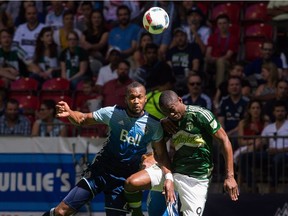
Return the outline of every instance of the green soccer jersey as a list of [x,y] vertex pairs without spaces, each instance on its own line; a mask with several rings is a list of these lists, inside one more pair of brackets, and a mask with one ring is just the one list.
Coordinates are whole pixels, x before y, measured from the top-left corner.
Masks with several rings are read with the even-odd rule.
[[176,152],[173,158],[172,168],[174,173],[178,173],[190,176],[199,179],[206,179],[211,177],[211,173],[213,169],[213,139],[212,135],[220,128],[220,123],[216,119],[214,115],[208,110],[201,107],[188,105],[186,108],[186,112],[182,120],[178,122],[180,130],[172,136],[172,142],[175,147]]

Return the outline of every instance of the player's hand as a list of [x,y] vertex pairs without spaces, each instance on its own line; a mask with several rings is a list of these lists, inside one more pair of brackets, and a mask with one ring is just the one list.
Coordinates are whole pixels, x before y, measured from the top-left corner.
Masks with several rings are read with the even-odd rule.
[[238,186],[234,178],[235,177],[227,177],[224,182],[224,189],[229,195],[231,199],[231,200],[236,201],[238,200],[239,193]]
[[167,132],[169,134],[174,134],[178,131],[178,127],[177,126],[173,121],[168,118],[165,118],[161,119],[161,124],[165,132]]
[[174,184],[172,180],[168,179],[166,181],[165,179],[164,185],[164,189],[163,187],[164,191],[163,192],[165,196],[166,200],[166,202],[172,203],[176,202],[176,197],[174,189]]
[[68,104],[66,102],[62,101],[61,101],[57,103],[56,108],[56,117],[67,117],[70,115],[69,111],[70,113],[70,108]]

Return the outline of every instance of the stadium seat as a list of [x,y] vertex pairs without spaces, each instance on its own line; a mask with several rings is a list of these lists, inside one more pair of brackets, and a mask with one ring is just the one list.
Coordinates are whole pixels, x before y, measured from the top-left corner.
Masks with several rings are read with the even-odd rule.
[[11,82],[9,92],[14,95],[20,94],[19,95],[23,94],[24,95],[35,95],[37,92],[39,83],[38,82],[38,81],[32,78],[28,78],[27,76],[26,78],[22,77],[24,78],[19,78],[19,79],[12,82]]
[[267,14],[267,3],[263,2],[259,2],[259,3],[250,4],[246,4],[244,11],[243,21],[246,22],[265,22],[269,20],[269,16]]
[[19,102],[19,106],[21,110],[22,109],[24,113],[31,112],[29,113],[33,113],[39,108],[40,104],[38,97],[33,95],[15,95],[13,96],[9,96],[9,98],[11,98],[15,99]]
[[5,83],[1,78],[0,81],[0,88],[5,88]]
[[233,23],[237,24],[240,18],[241,7],[242,6],[236,3],[221,3],[223,4],[218,4],[213,7],[211,12],[211,16],[210,18],[212,22],[215,22],[216,18],[220,15],[222,14],[226,14],[230,19],[230,22]]
[[12,95],[8,97],[11,98],[16,99],[19,103],[19,107],[23,114],[24,114],[30,121],[32,125],[35,120],[35,111],[38,110],[40,106],[40,102],[37,96],[33,95]]
[[45,95],[41,95],[40,100],[41,101],[49,99],[56,101],[54,102],[57,103],[60,101],[64,101],[68,103],[67,104],[72,108],[73,104],[73,99],[69,96],[65,95],[49,94],[43,94]]
[[67,79],[59,78],[52,78],[54,79],[50,79],[44,82],[42,86],[42,90],[49,91],[69,91],[70,87],[70,83]]
[[264,41],[260,39],[258,40],[254,39],[256,40],[246,40],[244,43],[244,59],[247,61],[252,61],[261,56],[260,48],[261,48],[263,42]]
[[44,82],[41,89],[39,94],[40,98],[41,101],[45,96],[55,95],[59,96],[66,95],[70,95],[70,83],[67,79],[59,78],[52,78],[54,79],[50,79]]
[[245,39],[252,38],[258,38],[273,39],[273,26],[269,25],[265,23],[256,23],[245,26],[244,35]]

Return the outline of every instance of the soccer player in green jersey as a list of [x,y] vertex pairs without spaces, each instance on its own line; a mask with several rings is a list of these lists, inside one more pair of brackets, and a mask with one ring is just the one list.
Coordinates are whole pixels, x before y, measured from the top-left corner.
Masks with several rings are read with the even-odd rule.
[[[226,176],[224,183],[224,189],[229,193],[231,200],[236,201],[239,195],[238,186],[234,178],[233,159],[233,154],[231,144],[226,133],[214,116],[210,111],[202,107],[187,105],[183,104],[182,100],[174,91],[168,90],[162,92],[159,101],[160,108],[168,118],[162,119],[162,124],[165,130],[172,135],[171,140],[176,152],[173,157],[172,166],[173,177],[176,190],[178,192],[181,204],[181,211],[184,216],[201,216],[203,212],[213,168],[213,139],[216,139],[223,149],[223,155],[225,160]],[[160,169],[147,168],[131,176],[126,182],[125,188],[130,191],[142,189],[139,185],[133,185],[141,180],[143,184],[149,184],[153,187],[161,184],[165,178]]]

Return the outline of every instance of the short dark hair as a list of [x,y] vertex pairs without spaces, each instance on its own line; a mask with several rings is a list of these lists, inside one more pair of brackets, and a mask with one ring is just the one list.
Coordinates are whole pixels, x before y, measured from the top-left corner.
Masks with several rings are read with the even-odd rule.
[[221,14],[217,16],[216,19],[216,23],[217,23],[219,19],[226,19],[229,23],[230,21],[230,19],[228,15],[226,14]]
[[283,100],[276,100],[273,107],[273,109],[274,111],[276,107],[285,107],[286,112],[287,110],[287,106],[285,101]]
[[128,95],[130,90],[134,88],[137,88],[142,87],[146,92],[146,89],[144,85],[139,82],[135,81],[133,81],[133,82],[128,85],[127,84],[126,91],[126,97]]
[[130,61],[128,61],[124,59],[125,60],[120,60],[118,64],[118,66],[122,63],[126,64],[130,69],[130,65],[131,66],[129,62]]
[[170,104],[172,103],[170,102],[175,102],[178,98],[178,96],[174,91],[170,90],[166,90],[162,92],[159,98],[159,105],[160,107],[164,107]]
[[119,5],[121,6],[117,7],[117,12],[116,10],[117,17],[118,15],[120,10],[124,9],[128,11],[129,16],[130,18],[131,13],[130,8],[128,6],[124,5]]

